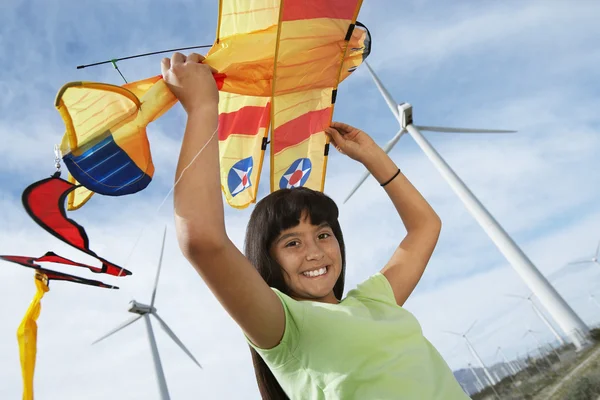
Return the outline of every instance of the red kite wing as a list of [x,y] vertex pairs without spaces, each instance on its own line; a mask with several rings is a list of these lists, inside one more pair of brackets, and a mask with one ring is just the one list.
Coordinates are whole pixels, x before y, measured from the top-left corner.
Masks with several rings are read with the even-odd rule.
[[117,276],[131,275],[131,272],[116,265],[100,257],[90,249],[87,235],[83,227],[66,216],[65,201],[70,192],[79,187],[60,178],[58,173],[51,177],[34,183],[25,189],[22,196],[23,206],[31,218],[41,227],[60,240],[78,249],[102,262],[102,269],[92,272],[104,273]]

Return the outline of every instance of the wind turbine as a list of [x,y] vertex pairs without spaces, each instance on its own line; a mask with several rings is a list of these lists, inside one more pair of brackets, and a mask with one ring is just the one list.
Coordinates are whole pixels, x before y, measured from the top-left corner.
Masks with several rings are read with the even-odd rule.
[[[543,358],[545,358],[549,365],[553,365],[552,364],[549,360],[544,354],[543,350],[546,346],[542,344],[538,337],[534,334],[539,332],[528,329],[523,336],[523,339],[528,334],[533,337],[535,341],[538,346],[538,350],[540,354]],[[551,349],[557,357],[560,363],[560,358],[557,352],[552,348]]]
[[529,301],[533,309],[536,314],[548,328],[558,340],[561,346],[565,346],[565,342],[561,335],[558,333],[535,304],[532,298],[533,297],[533,293],[528,296],[529,297],[524,297],[516,295],[512,295],[508,294],[505,296],[517,298]]
[[[476,380],[475,384],[474,385],[477,392],[481,392],[487,386],[485,385],[484,385],[480,378],[473,368],[471,363],[468,363],[468,366],[473,375],[475,376]],[[479,388],[477,387],[477,383],[479,383]]]
[[581,260],[570,262],[566,265],[585,264],[590,263],[594,263],[600,266],[599,255],[600,257],[600,241],[597,246],[595,254],[593,257]]
[[472,328],[473,328],[477,321],[475,321],[467,331],[463,333],[458,333],[450,331],[443,331],[446,333],[452,334],[464,338],[469,349],[471,353],[477,361],[482,369],[483,369],[485,374],[489,381],[493,390],[493,386],[497,383],[481,359],[468,339],[467,335]]
[[587,258],[580,260],[570,262],[565,265],[552,273],[552,274],[548,275],[548,280],[553,283],[557,278],[566,276],[566,275],[578,272],[577,269],[568,269],[568,267],[573,265],[588,264],[592,263],[596,264],[600,266],[600,259],[599,261],[600,253],[600,242],[599,242],[594,256],[590,258]]
[[524,394],[519,386],[516,382],[515,378],[518,373],[518,372],[509,360],[508,360],[501,347],[499,346],[497,349],[496,356],[498,352],[503,356],[504,362],[503,369],[505,373],[505,376],[508,376],[512,382],[512,383],[517,390],[522,394],[520,395],[524,395]]
[[502,356],[504,360],[505,365],[508,365],[508,367],[513,375],[517,375],[518,371],[515,368],[511,361],[510,362],[499,345],[496,355],[497,354],[500,353]]
[[[389,152],[404,133],[408,132],[445,179],[450,186],[462,201],[468,210],[523,280],[538,298],[564,332],[570,337],[578,350],[584,348],[589,344],[589,329],[583,321],[565,301],[494,218],[468,188],[446,162],[419,131],[479,133],[505,133],[514,131],[481,129],[451,128],[413,125],[413,109],[411,104],[407,103],[397,104],[371,68],[368,62],[364,62],[384,99],[400,125],[400,130],[384,147],[385,152]],[[368,170],[343,203],[347,201],[369,175]]]
[[154,284],[150,305],[146,305],[132,300],[128,311],[136,315],[115,328],[92,343],[93,344],[98,343],[142,318],[144,319],[149,340],[161,397],[162,400],[169,400],[170,398],[167,385],[158,350],[152,326],[149,315],[154,316],[168,336],[186,353],[198,367],[203,368],[181,341],[158,314],[154,306],[157,288],[162,262],[164,250],[166,234],[166,226],[163,235],[162,245],[159,262]]

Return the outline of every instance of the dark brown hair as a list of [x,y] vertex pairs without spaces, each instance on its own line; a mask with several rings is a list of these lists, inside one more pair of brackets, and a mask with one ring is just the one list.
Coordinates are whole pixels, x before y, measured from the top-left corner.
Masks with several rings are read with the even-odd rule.
[[[336,298],[341,299],[344,291],[345,269],[345,248],[341,228],[338,221],[339,211],[334,201],[323,193],[309,189],[301,188],[283,189],[273,192],[258,202],[251,215],[246,233],[245,244],[245,255],[270,287],[275,288],[284,293],[289,295],[290,291],[284,280],[283,274],[280,266],[271,256],[269,251],[273,242],[281,232],[298,225],[304,213],[308,216],[311,224],[318,225],[325,222],[329,225],[339,243],[342,262],[340,275],[333,289]],[[254,349],[250,347],[258,386],[263,400],[282,400],[289,399],[262,358]]]

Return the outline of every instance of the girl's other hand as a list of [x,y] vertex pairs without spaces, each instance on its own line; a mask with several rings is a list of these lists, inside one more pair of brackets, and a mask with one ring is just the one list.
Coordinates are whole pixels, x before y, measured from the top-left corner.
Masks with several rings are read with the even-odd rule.
[[346,124],[338,122],[333,122],[331,126],[324,131],[329,135],[334,146],[340,153],[344,154],[357,161],[364,162],[373,152],[378,146],[368,134],[361,130]]
[[176,52],[170,59],[164,58],[161,64],[162,75],[164,80],[169,88],[178,99],[187,113],[190,114],[193,110],[209,107],[218,107],[219,95],[215,80],[212,74],[218,72],[213,68],[201,62],[206,58],[201,55],[196,53],[192,53],[187,57],[180,53]]

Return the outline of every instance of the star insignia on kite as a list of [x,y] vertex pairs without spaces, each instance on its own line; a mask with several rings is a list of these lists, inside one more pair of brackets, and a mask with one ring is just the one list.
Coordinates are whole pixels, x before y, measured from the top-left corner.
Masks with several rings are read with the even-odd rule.
[[310,175],[312,168],[312,164],[309,158],[300,158],[293,162],[286,172],[283,175],[280,181],[280,185],[279,185],[281,189],[288,188],[300,187],[304,185],[308,179]]
[[235,196],[251,186],[251,182],[250,178],[253,167],[253,163],[252,156],[244,159],[240,160],[233,165],[230,170],[228,176],[228,187],[230,192],[232,196]]

